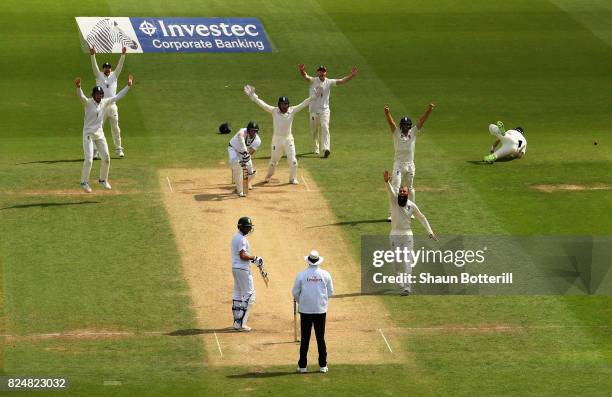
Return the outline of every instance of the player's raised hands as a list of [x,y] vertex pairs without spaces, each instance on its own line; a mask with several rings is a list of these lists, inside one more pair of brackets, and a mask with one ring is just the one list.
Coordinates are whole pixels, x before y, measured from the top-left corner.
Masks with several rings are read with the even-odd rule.
[[390,110],[389,106],[385,106],[384,109],[385,114],[390,114]]
[[77,88],[80,88],[81,86],[81,78],[79,77],[78,76],[75,80],[75,84]]
[[127,49],[128,48],[124,47],[122,49],[122,54],[126,55],[125,54],[127,53]]
[[127,85],[131,87],[133,85],[134,79],[133,75],[130,74],[128,77],[128,80]]
[[438,241],[438,237],[437,236],[433,231],[430,235],[429,233],[429,238],[435,241]]
[[428,106],[428,108],[431,112],[435,107],[435,104],[434,103],[430,103]]
[[298,65],[300,72],[304,72],[305,70],[305,66],[303,63]]
[[351,71],[351,74],[353,77],[357,75],[358,74],[358,70],[356,66],[354,66]]
[[245,85],[244,88],[244,92],[248,97],[252,97],[255,93],[255,87],[249,85]]
[[388,170],[385,170],[383,174],[384,179],[385,183],[389,182],[389,181],[391,178]]
[[89,51],[91,55],[95,55],[96,53],[95,47],[91,47],[89,50]]

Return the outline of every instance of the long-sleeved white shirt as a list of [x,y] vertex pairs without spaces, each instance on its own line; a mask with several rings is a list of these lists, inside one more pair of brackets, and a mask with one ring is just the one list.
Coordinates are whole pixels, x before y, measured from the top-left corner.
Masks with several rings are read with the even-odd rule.
[[294,298],[299,305],[299,312],[306,314],[317,314],[326,313],[328,308],[328,300],[333,294],[333,284],[331,276],[328,272],[315,265],[310,265],[307,269],[299,273],[296,278],[292,292]]
[[97,64],[95,54],[91,56],[92,69],[96,80],[96,85],[100,86],[103,88],[105,96],[109,98],[115,96],[117,92],[117,82],[120,74],[122,70],[125,59],[125,54],[122,54],[115,70],[113,71],[107,76],[102,72],[100,70]]
[[264,110],[272,115],[273,121],[273,139],[278,138],[288,138],[292,136],[292,123],[296,114],[307,106],[314,98],[314,95],[306,99],[298,105],[289,107],[286,113],[281,113],[279,108],[274,106],[269,105],[262,100],[261,101],[255,93],[249,98]]
[[261,140],[258,134],[255,134],[254,138],[250,139],[248,136],[247,129],[242,127],[234,136],[230,141],[229,145],[236,153],[241,154],[248,152],[249,147],[254,151],[258,150],[261,144]]
[[402,207],[397,203],[398,193],[388,181],[386,184],[389,200],[389,204],[391,211],[391,235],[412,235],[413,233],[411,227],[411,216],[414,215],[424,227],[429,235],[434,234],[427,219],[421,212],[416,204],[409,199],[404,207]]
[[117,95],[108,98],[104,98],[98,103],[92,98],[87,98],[80,87],[77,88],[77,95],[84,106],[84,119],[83,134],[94,133],[102,129],[103,119],[106,108],[109,105],[116,102],[125,96],[129,89],[129,86],[125,86]]

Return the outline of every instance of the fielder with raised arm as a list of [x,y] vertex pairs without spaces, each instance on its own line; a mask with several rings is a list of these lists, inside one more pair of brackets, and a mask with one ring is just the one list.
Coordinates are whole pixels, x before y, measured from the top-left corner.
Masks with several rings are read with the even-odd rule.
[[248,217],[241,217],[238,221],[237,227],[238,231],[233,237],[231,243],[232,265],[232,272],[234,281],[232,310],[233,314],[233,328],[238,331],[250,331],[251,329],[247,324],[248,319],[252,306],[255,301],[255,291],[252,273],[249,266],[253,263],[257,265],[264,280],[267,281],[267,274],[264,268],[264,262],[262,258],[250,255],[250,243],[245,236],[255,229],[252,220]]
[[[434,104],[429,104],[428,108],[419,120],[416,126],[413,127],[411,118],[407,116],[401,117],[399,129],[391,114],[389,106],[384,107],[385,115],[393,137],[394,145],[394,157],[392,179],[392,185],[396,191],[399,189],[402,179],[406,181],[408,187],[409,199],[415,203],[414,175],[415,175],[414,153],[417,133],[419,133],[435,106]],[[388,221],[391,221],[391,209],[389,209],[388,217]]]
[[[394,188],[390,182],[391,177],[386,169],[384,172],[384,179],[389,201],[389,206],[391,210],[391,221],[390,244],[394,249],[397,247],[402,248],[407,247],[409,251],[413,251],[413,234],[411,226],[412,216],[414,215],[422,225],[431,239],[437,240],[437,238],[424,214],[420,211],[417,205],[408,198],[408,189],[405,185],[398,189]],[[409,261],[403,263],[402,273],[411,274],[413,259],[409,255]],[[402,295],[409,295],[411,292],[411,284],[402,284]]]
[[[105,97],[110,98],[116,95],[117,89],[117,82],[125,61],[125,56],[127,49],[123,46],[122,54],[115,70],[113,71],[110,63],[106,61],[103,65],[103,71],[101,72],[96,61],[95,56],[96,52],[95,48],[90,48],[92,70],[96,80],[96,85],[102,87],[104,91]],[[118,109],[115,102],[106,108],[103,119],[103,124],[107,118],[110,120],[112,135],[116,154],[121,158],[125,157],[122,145],[121,135],[119,123]]]
[[84,155],[84,159],[81,178],[81,186],[85,192],[90,193],[92,190],[88,183],[93,161],[93,157],[94,145],[101,154],[102,160],[100,171],[99,183],[104,188],[110,190],[111,186],[108,181],[108,177],[110,165],[110,157],[106,140],[102,128],[104,114],[107,108],[125,96],[129,89],[133,84],[133,76],[129,75],[127,85],[115,96],[108,98],[104,98],[104,92],[101,86],[95,86],[92,91],[92,98],[87,98],[83,93],[81,86],[81,80],[78,76],[75,81],[77,89],[77,95],[84,107],[83,145]]
[[297,185],[299,183],[297,175],[298,164],[292,130],[292,123],[296,114],[303,109],[317,96],[321,94],[321,89],[317,88],[314,94],[296,106],[289,106],[289,100],[286,96],[279,97],[277,107],[269,105],[259,98],[255,92],[255,88],[247,84],[244,88],[245,94],[254,102],[264,110],[272,115],[273,121],[273,132],[270,161],[267,174],[265,178],[264,182],[269,182],[275,171],[277,165],[284,152],[287,156],[287,160],[290,172],[289,183]]
[[232,168],[232,172],[233,180],[236,185],[236,190],[240,197],[245,197],[244,186],[243,182],[245,168],[248,178],[248,189],[252,190],[252,181],[255,175],[256,171],[253,165],[251,157],[261,145],[261,140],[258,134],[259,128],[257,123],[250,121],[245,128],[240,129],[230,141],[228,147],[228,151],[229,161]]
[[[527,142],[524,130],[522,127],[517,127],[506,131],[502,122],[498,121],[496,125],[491,123],[489,126],[489,132],[496,137],[496,139],[490,150],[490,154],[484,157],[483,161],[490,164],[494,163],[495,161],[506,157],[511,158],[516,158],[521,159],[526,154]],[[496,150],[501,141],[502,146]]]
[[324,65],[320,65],[317,69],[317,77],[308,76],[304,64],[300,64],[299,69],[302,76],[306,81],[310,83],[309,93],[312,97],[317,86],[321,88],[321,94],[316,97],[309,105],[310,117],[310,128],[313,140],[313,150],[314,154],[319,154],[319,129],[320,131],[322,148],[324,153],[323,157],[327,158],[330,154],[331,145],[329,128],[330,114],[329,100],[331,88],[337,85],[343,85],[355,77],[358,72],[357,68],[353,67],[350,73],[341,79],[331,79],[327,78],[327,69]]

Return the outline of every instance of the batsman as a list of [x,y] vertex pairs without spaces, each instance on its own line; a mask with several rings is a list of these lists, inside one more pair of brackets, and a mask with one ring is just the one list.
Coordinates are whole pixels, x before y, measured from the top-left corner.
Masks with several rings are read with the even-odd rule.
[[232,271],[234,283],[232,307],[233,317],[233,328],[238,331],[247,332],[252,330],[247,323],[252,307],[255,301],[255,290],[250,265],[254,264],[258,267],[259,271],[267,287],[268,283],[268,276],[264,266],[264,261],[260,256],[251,256],[250,244],[246,236],[254,230],[254,226],[250,217],[241,217],[238,221],[237,226],[238,230],[231,240],[232,266]]

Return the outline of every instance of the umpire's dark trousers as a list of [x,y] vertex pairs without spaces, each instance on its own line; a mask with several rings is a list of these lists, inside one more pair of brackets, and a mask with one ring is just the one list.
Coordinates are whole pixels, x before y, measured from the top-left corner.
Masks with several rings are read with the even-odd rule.
[[316,314],[312,314],[300,313],[301,327],[301,334],[300,357],[297,365],[301,368],[307,368],[307,354],[309,349],[309,345],[312,327],[314,327],[319,356],[318,361],[320,367],[327,367],[327,354],[325,341],[324,337],[325,331],[326,313]]

